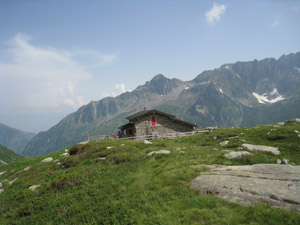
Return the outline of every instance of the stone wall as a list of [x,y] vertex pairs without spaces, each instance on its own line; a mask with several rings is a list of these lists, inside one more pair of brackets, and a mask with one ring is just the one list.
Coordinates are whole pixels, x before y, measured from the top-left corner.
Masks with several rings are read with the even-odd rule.
[[192,127],[185,124],[183,124],[177,121],[173,121],[168,117],[162,115],[156,114],[155,113],[156,119],[156,126],[152,126],[151,119],[151,117],[154,115],[150,115],[143,117],[136,121],[134,123],[136,130],[136,136],[151,135],[157,134],[158,135],[163,136],[166,134],[172,133],[187,132],[192,132],[193,128]]

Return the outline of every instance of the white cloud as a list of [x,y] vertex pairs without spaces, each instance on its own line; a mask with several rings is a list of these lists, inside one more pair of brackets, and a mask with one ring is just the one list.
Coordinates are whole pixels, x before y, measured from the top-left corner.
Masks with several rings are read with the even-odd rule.
[[125,84],[122,83],[118,84],[119,83],[115,84],[114,89],[114,91],[108,92],[102,92],[102,96],[101,96],[102,98],[112,96],[110,97],[115,97],[125,92],[130,92],[133,90],[126,89]]
[[[67,106],[73,110],[86,103],[82,95],[78,93],[81,83],[89,81],[93,76],[88,69],[91,67],[96,67],[115,62],[117,59],[117,55],[106,55],[96,51],[80,50],[74,50],[68,51],[47,47],[36,46],[31,43],[32,39],[24,34],[18,34],[13,38],[4,44],[4,49],[0,55],[0,114],[18,113],[20,110],[23,113],[43,113],[56,110],[65,110]],[[93,59],[93,61],[85,60],[86,59]]]
[[273,25],[271,25],[273,28],[278,26],[279,24],[279,22],[275,21],[275,22],[271,24]]
[[206,21],[210,24],[214,24],[216,22],[220,21],[221,17],[221,15],[225,13],[226,9],[226,7],[223,3],[223,5],[219,5],[216,3],[214,3],[213,7],[208,11],[207,11],[205,15],[206,17]]
[[122,84],[115,84],[115,89],[119,90],[120,93],[123,93],[127,91],[124,84],[120,83]]

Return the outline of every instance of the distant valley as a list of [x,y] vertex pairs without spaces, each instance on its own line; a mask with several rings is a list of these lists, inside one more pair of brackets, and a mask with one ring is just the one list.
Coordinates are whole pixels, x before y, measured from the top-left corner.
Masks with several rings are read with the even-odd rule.
[[0,144],[12,150],[16,153],[21,154],[28,143],[35,135],[34,133],[22,131],[8,126],[0,123]]
[[283,121],[300,117],[300,52],[295,54],[283,55],[279,59],[269,58],[258,61],[240,62],[225,64],[216,69],[203,72],[191,81],[182,81],[178,79],[169,79],[160,74],[131,92],[124,93],[114,98],[109,96],[98,101],[92,101],[66,117],[46,132],[41,132],[31,139],[22,153],[28,156],[37,156],[61,149],[87,139],[88,135],[112,134],[116,132],[119,126],[126,122],[125,117],[146,107],[150,110],[154,108],[174,115],[178,118],[194,123],[201,127],[211,126],[226,127],[241,127]]

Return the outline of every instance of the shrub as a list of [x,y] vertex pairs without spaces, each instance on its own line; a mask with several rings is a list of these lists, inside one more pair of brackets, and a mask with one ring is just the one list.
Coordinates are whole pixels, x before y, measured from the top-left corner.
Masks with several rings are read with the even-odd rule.
[[69,154],[72,155],[76,155],[79,149],[79,146],[77,145],[74,146],[73,145],[69,151]]
[[283,140],[287,138],[286,136],[280,135],[272,135],[268,137],[269,142],[270,141]]
[[77,160],[75,158],[71,157],[67,158],[66,158],[63,163],[62,166],[62,168],[68,168],[76,165],[77,164]]

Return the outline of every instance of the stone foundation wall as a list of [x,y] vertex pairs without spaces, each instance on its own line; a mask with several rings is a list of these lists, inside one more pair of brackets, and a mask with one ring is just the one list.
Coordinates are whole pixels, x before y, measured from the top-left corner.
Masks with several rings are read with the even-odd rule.
[[136,130],[136,136],[151,135],[156,134],[162,136],[166,135],[164,134],[183,132],[192,132],[193,128],[192,127],[185,124],[179,123],[181,122],[173,121],[168,117],[157,114],[155,114],[156,118],[156,126],[152,126],[151,119],[153,115],[149,115],[139,119],[139,120],[134,123]]

